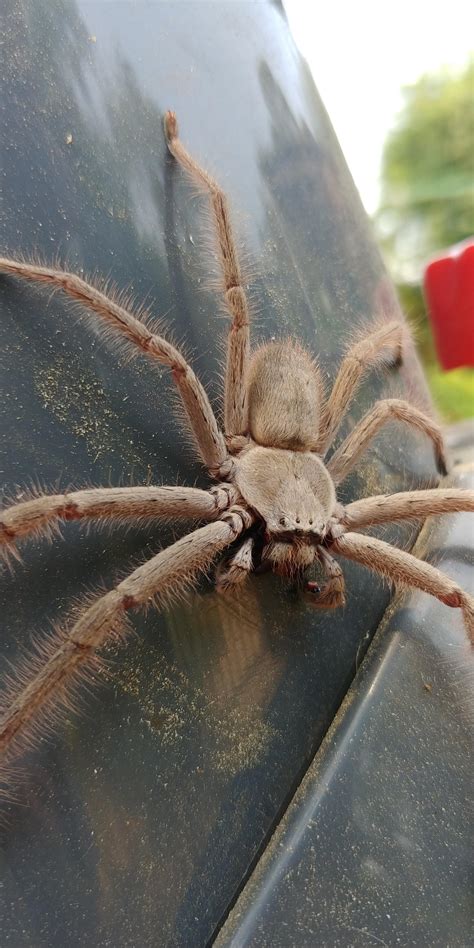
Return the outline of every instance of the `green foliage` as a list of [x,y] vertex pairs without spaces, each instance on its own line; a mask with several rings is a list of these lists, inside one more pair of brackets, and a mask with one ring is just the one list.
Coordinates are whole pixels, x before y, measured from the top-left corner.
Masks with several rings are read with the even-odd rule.
[[382,171],[382,196],[377,222],[386,234],[385,243],[403,261],[404,256],[419,265],[431,254],[471,236],[474,228],[474,59],[460,75],[445,73],[424,76],[414,85],[405,89],[405,106],[397,125],[388,138],[384,151]]
[[409,322],[418,352],[424,364],[436,363],[436,352],[430,325],[427,318],[422,288],[419,283],[398,283],[397,289],[403,310]]
[[405,104],[397,125],[388,137],[383,155],[381,204],[375,222],[404,308],[412,327],[435,403],[447,422],[474,415],[474,372],[466,368],[444,373],[437,364],[433,340],[426,314],[421,285],[422,268],[430,256],[474,234],[474,58],[460,74],[445,72],[424,76],[414,85],[404,90]]
[[432,364],[425,367],[426,374],[433,400],[440,415],[447,423],[473,417],[474,413],[474,368],[459,368],[446,373],[436,365]]
[[461,368],[447,372],[442,370],[437,363],[434,341],[426,314],[422,290],[420,284],[399,284],[397,288],[403,309],[408,319],[425,372],[434,402],[441,417],[447,422],[453,422],[474,416],[474,371],[471,367]]

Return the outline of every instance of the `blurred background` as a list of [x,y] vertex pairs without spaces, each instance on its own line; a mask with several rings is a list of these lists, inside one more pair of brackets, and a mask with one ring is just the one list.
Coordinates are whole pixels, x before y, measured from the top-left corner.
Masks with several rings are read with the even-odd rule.
[[395,5],[372,0],[361,0],[356,5],[348,0],[321,5],[302,0],[283,0],[292,33],[310,68],[367,211],[373,221],[376,236],[414,333],[436,407],[445,422],[454,422],[474,415],[474,368],[463,367],[444,372],[438,361],[423,294],[423,274],[426,263],[434,256],[474,234],[474,6],[470,0],[452,0],[448,3],[434,3],[430,0],[399,0]]

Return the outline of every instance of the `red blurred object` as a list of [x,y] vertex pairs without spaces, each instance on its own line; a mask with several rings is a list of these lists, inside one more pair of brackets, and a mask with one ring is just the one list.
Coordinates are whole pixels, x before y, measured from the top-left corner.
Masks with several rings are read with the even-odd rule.
[[474,237],[454,246],[432,261],[426,266],[424,277],[424,291],[435,339],[438,358],[443,368],[448,369],[464,366],[474,366]]

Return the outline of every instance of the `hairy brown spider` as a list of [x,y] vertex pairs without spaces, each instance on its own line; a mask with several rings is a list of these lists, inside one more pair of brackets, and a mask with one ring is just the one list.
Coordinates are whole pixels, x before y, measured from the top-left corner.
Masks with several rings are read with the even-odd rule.
[[323,588],[306,582],[307,593],[315,606],[334,609],[344,604],[344,574],[332,554],[356,561],[399,584],[419,588],[462,611],[468,636],[474,642],[474,600],[446,575],[407,552],[358,531],[380,523],[474,509],[474,490],[433,489],[370,497],[342,507],[335,493],[375,435],[388,420],[397,420],[417,429],[431,439],[440,473],[447,473],[442,434],[437,424],[405,400],[388,399],[375,403],[326,464],[324,460],[351,400],[368,369],[402,360],[404,328],[397,320],[378,324],[348,348],[329,398],[325,398],[318,365],[296,340],[273,341],[250,353],[248,307],[224,192],[180,144],[175,114],[165,115],[165,132],[169,150],[185,170],[208,194],[217,236],[225,303],[231,319],[228,341],[224,401],[224,433],[220,431],[205,391],[180,351],[115,300],[71,272],[0,258],[0,271],[57,288],[103,320],[110,329],[171,370],[202,461],[218,484],[207,491],[194,488],[154,486],[81,490],[68,494],[40,496],[4,509],[0,522],[0,545],[13,554],[18,540],[50,531],[61,520],[139,521],[149,517],[208,521],[136,569],[114,589],[92,602],[70,627],[54,633],[34,657],[29,657],[10,681],[2,703],[0,751],[8,762],[65,701],[81,677],[99,661],[98,652],[112,636],[126,632],[125,613],[153,602],[161,607],[196,580],[224,550],[229,552],[217,571],[217,584],[221,590],[239,586],[252,571],[268,568],[281,575],[299,578],[317,560],[328,578]]

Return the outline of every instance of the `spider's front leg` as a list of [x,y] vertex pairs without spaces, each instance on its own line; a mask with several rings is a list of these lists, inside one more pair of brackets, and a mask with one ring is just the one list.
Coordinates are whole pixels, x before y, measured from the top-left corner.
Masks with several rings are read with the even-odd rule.
[[122,636],[127,632],[126,613],[132,609],[146,607],[152,603],[158,606],[168,605],[175,597],[194,584],[198,576],[210,566],[211,562],[245,530],[253,524],[252,515],[242,507],[234,506],[220,520],[202,527],[163,550],[133,572],[112,590],[94,602],[69,629],[54,633],[45,644],[41,644],[36,654],[28,656],[16,674],[10,677],[6,693],[2,698],[2,709],[0,717],[0,756],[6,763],[36,735],[41,726],[56,722],[60,708],[71,706],[71,691],[100,664],[99,650],[114,636]]
[[116,292],[109,296],[96,286],[88,283],[76,274],[61,269],[38,265],[34,263],[0,257],[0,271],[39,285],[44,285],[63,291],[67,297],[80,304],[86,313],[95,313],[106,329],[111,330],[117,339],[130,343],[139,351],[169,368],[180,395],[189,426],[202,459],[211,474],[219,479],[226,479],[231,469],[231,460],[228,454],[223,435],[219,428],[206,392],[192,369],[180,351],[163,337],[152,331],[143,320],[121,305],[122,296]]
[[243,285],[242,275],[226,196],[215,180],[205,171],[183,146],[178,133],[178,125],[175,113],[168,111],[165,115],[164,124],[165,134],[170,152],[192,179],[205,188],[209,198],[217,242],[217,247],[221,266],[224,301],[232,320],[227,346],[224,401],[224,425],[228,437],[245,435],[247,430],[247,399],[246,376],[250,349],[249,328],[249,309]]

